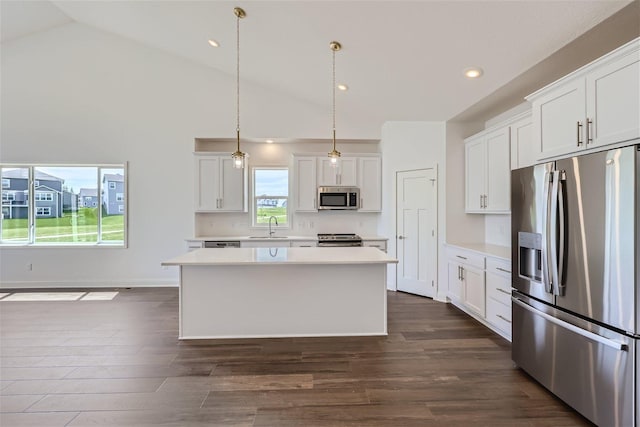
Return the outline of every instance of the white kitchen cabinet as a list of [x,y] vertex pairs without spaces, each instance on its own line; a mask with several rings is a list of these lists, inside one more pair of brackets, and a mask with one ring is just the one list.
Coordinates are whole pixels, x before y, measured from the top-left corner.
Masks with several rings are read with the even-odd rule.
[[318,169],[317,186],[357,186],[357,169],[358,159],[354,157],[342,157],[338,160],[337,165],[333,165],[330,158],[326,157],[318,157]]
[[294,211],[299,212],[317,212],[317,182],[316,169],[317,160],[316,156],[293,156],[293,177],[291,181],[292,193],[294,201]]
[[192,251],[203,247],[203,241],[201,240],[189,239],[185,242],[187,242],[187,251],[190,252]]
[[467,309],[481,317],[485,317],[485,277],[484,273],[485,263],[485,257],[476,253],[462,250],[455,248],[449,248],[448,275],[449,282],[448,297],[455,303],[461,304]]
[[517,169],[533,165],[536,163],[536,153],[534,147],[532,135],[533,128],[532,123],[531,114],[527,114],[526,116],[517,120],[510,124],[510,138],[511,160],[511,169]]
[[382,208],[382,175],[380,155],[345,156],[340,159],[338,167],[334,168],[330,166],[330,159],[324,156],[311,156],[294,154],[293,159],[293,171],[290,188],[293,199],[294,212],[317,212],[317,186],[332,186],[337,185],[358,187],[360,191],[360,205],[359,212],[380,212]]
[[384,252],[387,252],[387,241],[382,239],[378,240],[373,240],[363,239],[363,243],[362,241],[363,246],[368,247],[375,247],[379,249]]
[[358,177],[357,184],[360,190],[360,205],[359,212],[380,212],[382,209],[382,181],[381,156],[373,156],[371,157],[358,157]]
[[532,104],[533,122],[533,138],[538,160],[548,159],[578,152],[584,150],[632,140],[640,137],[640,57],[640,39],[636,39],[527,97]]
[[317,245],[317,240],[291,240],[290,242],[290,246],[293,247],[316,247]]
[[195,153],[195,212],[247,212],[247,168],[237,169],[233,168],[233,162],[229,154]]
[[271,240],[240,240],[240,248],[269,248],[290,247],[291,245],[289,240],[285,239],[275,239]]
[[509,126],[503,126],[484,131],[465,140],[465,193],[466,201],[465,205],[467,213],[508,213],[510,209],[510,143]]
[[496,258],[486,257],[486,290],[487,294],[486,301],[486,319],[492,325],[506,338],[510,340],[512,332],[511,327],[512,318],[511,315],[511,266],[509,261]]

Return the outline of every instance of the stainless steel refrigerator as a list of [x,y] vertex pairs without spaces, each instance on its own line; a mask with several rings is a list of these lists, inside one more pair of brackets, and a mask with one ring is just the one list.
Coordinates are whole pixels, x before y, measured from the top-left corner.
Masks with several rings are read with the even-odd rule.
[[637,145],[560,160],[513,171],[511,176],[513,317],[512,330],[512,357],[515,363],[544,386],[591,421],[600,426],[640,426],[638,372],[640,368],[640,276],[639,258],[640,202],[638,195],[640,153]]

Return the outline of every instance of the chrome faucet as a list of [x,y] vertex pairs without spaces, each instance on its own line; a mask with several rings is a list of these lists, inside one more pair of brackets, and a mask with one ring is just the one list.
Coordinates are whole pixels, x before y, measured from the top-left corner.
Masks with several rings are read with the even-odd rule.
[[276,231],[272,231],[272,219],[275,220],[275,225],[278,226],[278,222],[276,217],[275,216],[271,216],[269,219],[269,237],[272,237],[275,232]]

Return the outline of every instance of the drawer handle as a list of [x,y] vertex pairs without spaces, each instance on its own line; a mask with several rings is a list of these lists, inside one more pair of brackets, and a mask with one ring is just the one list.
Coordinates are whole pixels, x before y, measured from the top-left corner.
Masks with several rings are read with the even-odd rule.
[[509,270],[498,267],[496,267],[496,270],[503,271],[501,272],[509,273],[510,275],[511,271]]
[[496,288],[497,291],[501,292],[510,296],[511,294],[511,292],[505,291],[506,290],[500,288]]
[[462,259],[467,260],[467,257],[462,256],[458,255],[456,255],[456,257]]
[[497,317],[509,323],[512,323],[512,321],[498,314],[496,314]]

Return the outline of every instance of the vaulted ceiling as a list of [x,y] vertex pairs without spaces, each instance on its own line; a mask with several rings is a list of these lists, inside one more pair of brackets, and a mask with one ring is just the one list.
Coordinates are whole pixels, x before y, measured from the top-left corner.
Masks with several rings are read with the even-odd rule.
[[[240,22],[241,78],[271,89],[284,92],[308,103],[325,107],[331,105],[331,53],[328,42],[337,39],[344,47],[336,56],[336,81],[349,85],[349,91],[338,93],[338,107],[383,122],[389,120],[448,120],[489,95],[628,4],[629,0],[509,1],[472,0],[468,1],[224,1],[25,1],[1,0],[1,42],[5,43],[62,25],[78,22],[234,75],[236,63],[236,20],[232,8],[242,6],[248,15]],[[471,66],[483,67],[485,73],[479,80],[469,80],[463,76],[463,70]],[[221,46],[213,49],[206,41],[213,37]]]

